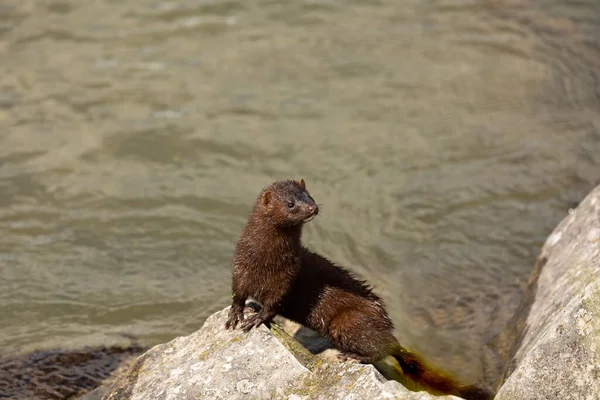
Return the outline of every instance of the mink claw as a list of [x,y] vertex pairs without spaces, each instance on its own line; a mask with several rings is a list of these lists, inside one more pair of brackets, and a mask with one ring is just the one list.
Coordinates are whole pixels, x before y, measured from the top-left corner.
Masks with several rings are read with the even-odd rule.
[[337,354],[337,360],[343,363],[361,363],[361,360],[358,359],[354,356],[350,354],[341,352],[343,353],[341,353]]
[[243,312],[241,312],[232,308],[229,313],[228,319],[226,323],[225,324],[225,329],[229,329],[230,328],[234,331],[238,324],[239,323],[243,323],[244,319]]
[[240,327],[244,332],[248,332],[253,328],[255,328],[261,325],[263,321],[261,320],[263,319],[258,318],[258,314],[255,315],[245,320],[240,326]]
[[227,320],[225,324],[224,325],[225,329],[227,330],[231,328],[233,330],[235,329],[238,322],[239,321],[233,320]]

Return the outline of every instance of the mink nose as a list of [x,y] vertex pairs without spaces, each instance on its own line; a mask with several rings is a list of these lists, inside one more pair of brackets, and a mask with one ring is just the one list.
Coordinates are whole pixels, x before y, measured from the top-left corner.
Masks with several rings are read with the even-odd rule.
[[309,205],[309,210],[312,214],[317,215],[319,210],[318,206],[315,204],[310,206]]

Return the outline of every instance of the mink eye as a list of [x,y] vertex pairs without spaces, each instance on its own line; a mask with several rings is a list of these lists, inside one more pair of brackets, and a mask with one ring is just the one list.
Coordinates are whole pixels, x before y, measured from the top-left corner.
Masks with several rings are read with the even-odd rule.
[[287,203],[288,208],[293,208],[295,204],[293,203],[295,202],[291,201]]

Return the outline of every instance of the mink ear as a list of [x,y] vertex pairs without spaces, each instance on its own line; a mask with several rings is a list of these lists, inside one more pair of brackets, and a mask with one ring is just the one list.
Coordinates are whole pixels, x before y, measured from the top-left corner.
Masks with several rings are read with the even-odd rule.
[[261,201],[264,206],[268,206],[271,201],[272,197],[272,192],[270,191],[265,191],[262,195]]
[[301,178],[300,183],[301,187],[304,189],[306,189],[305,181],[302,179]]

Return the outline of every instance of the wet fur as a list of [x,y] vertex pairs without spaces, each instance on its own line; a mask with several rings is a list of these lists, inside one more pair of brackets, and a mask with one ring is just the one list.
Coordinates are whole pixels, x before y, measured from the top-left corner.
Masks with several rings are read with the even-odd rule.
[[[357,279],[348,271],[322,256],[307,249],[301,243],[302,226],[306,219],[317,214],[319,208],[306,190],[304,181],[298,182],[289,180],[276,182],[264,189],[258,197],[242,234],[236,246],[232,269],[232,281],[233,301],[226,327],[234,329],[239,323],[244,332],[269,321],[278,314],[312,329],[327,337],[334,346],[342,352],[342,357],[351,358],[367,363],[374,363],[391,354],[398,361],[402,375],[433,392],[454,394],[475,400],[492,398],[489,393],[474,387],[461,385],[446,377],[431,370],[417,357],[400,346],[393,334],[393,326],[382,301],[365,282]],[[250,297],[262,305],[259,312],[245,320],[243,316],[243,307]],[[293,201],[296,206],[292,211],[286,205]]]

